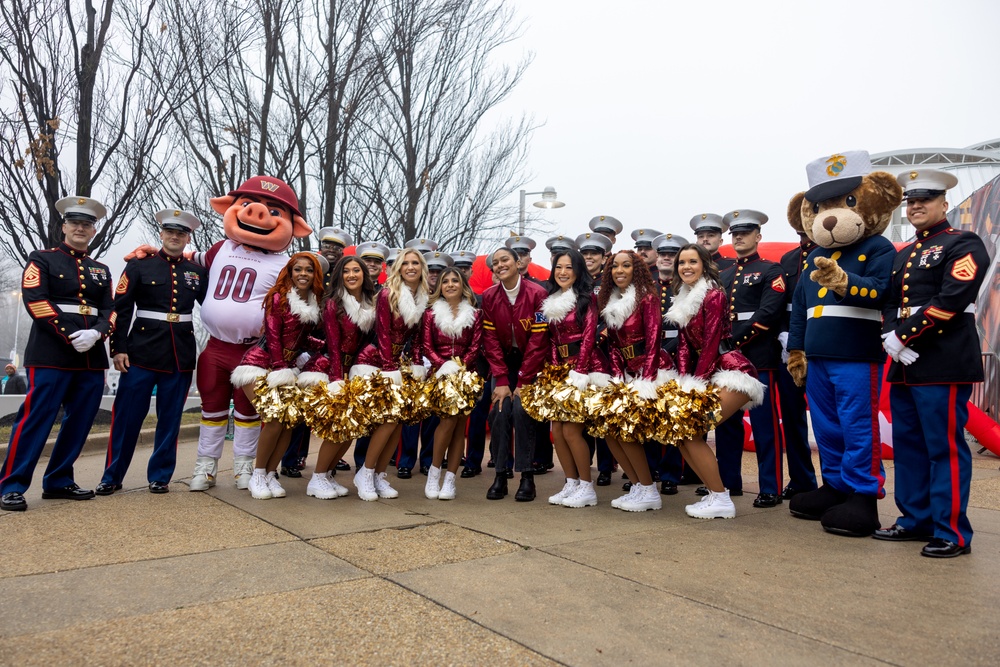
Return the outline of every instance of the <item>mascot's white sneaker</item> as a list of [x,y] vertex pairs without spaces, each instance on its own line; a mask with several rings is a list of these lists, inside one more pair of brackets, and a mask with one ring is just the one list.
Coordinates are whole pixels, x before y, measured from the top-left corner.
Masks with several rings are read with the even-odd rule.
[[592,481],[588,482],[581,481],[574,491],[568,496],[562,500],[562,505],[567,507],[580,508],[590,506],[596,506],[598,503],[598,498]]
[[196,460],[192,479],[189,485],[189,491],[204,491],[214,486],[217,469],[218,459],[205,456],[199,456]]
[[451,472],[446,472],[438,497],[439,500],[453,500],[456,496],[456,474]]
[[348,488],[337,482],[332,471],[327,471],[326,475],[327,479],[336,493],[337,497],[345,497],[350,493]]
[[273,496],[268,486],[267,472],[263,469],[255,469],[252,474],[248,486],[252,498],[257,499],[271,499]]
[[379,496],[375,489],[374,482],[374,470],[361,466],[356,473],[354,479],[354,484],[358,492],[359,498],[366,501],[373,501],[377,500]]
[[382,472],[374,476],[374,487],[378,497],[385,499],[393,499],[398,497],[398,491],[391,487],[388,481],[386,472]]
[[580,483],[579,479],[573,479],[567,478],[564,485],[560,491],[548,498],[548,504],[561,505],[563,500],[564,500],[573,494],[577,489]]
[[650,510],[658,510],[662,508],[662,502],[661,497],[655,483],[648,486],[635,483],[632,488],[638,487],[639,491],[633,496],[622,501],[619,508],[626,511],[634,512],[638,512]]
[[306,495],[320,499],[331,499],[336,498],[338,494],[325,473],[314,473],[306,489]]
[[688,515],[694,518],[706,519],[721,518],[731,519],[735,517],[736,513],[735,506],[730,497],[729,490],[717,493],[712,491],[702,502],[689,505],[685,508]]
[[432,465],[429,469],[427,479],[425,485],[425,497],[429,499],[437,499],[440,493],[441,475],[441,468]]
[[234,473],[236,488],[243,490],[247,489],[254,471],[254,461],[253,457],[245,456],[234,456]]
[[278,480],[276,471],[267,472],[266,481],[268,489],[274,498],[282,498],[286,497],[286,492]]

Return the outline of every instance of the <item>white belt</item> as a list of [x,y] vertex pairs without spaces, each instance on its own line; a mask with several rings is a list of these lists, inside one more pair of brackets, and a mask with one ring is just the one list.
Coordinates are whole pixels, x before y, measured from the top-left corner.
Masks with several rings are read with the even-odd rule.
[[786,306],[786,310],[790,313],[793,309],[792,303],[788,303]]
[[679,331],[675,329],[664,329],[663,332],[663,338],[674,338],[678,337]]
[[[927,306],[909,306],[897,310],[897,317],[901,319],[906,319],[911,316],[916,314]],[[965,308],[963,312],[975,314],[977,311],[975,302]],[[908,314],[904,315],[904,310],[908,310]]]
[[830,305],[819,305],[821,306],[812,307],[807,310],[807,318],[818,318],[822,316],[836,317],[871,320],[881,322],[881,312],[877,310],[872,309],[848,306]]
[[755,315],[755,311],[750,312],[740,312],[734,313],[737,320],[749,320]]
[[98,309],[96,306],[92,306],[85,304],[68,304],[56,303],[55,306],[59,308],[62,312],[98,316]]
[[171,322],[171,323],[188,322],[192,322],[192,314],[187,314],[169,313],[140,309],[136,309],[136,317],[140,318]]

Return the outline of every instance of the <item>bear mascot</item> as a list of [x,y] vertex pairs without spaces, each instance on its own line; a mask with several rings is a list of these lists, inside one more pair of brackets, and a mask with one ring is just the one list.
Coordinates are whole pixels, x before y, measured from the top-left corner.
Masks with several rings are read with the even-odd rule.
[[882,234],[902,199],[902,190],[894,177],[886,172],[873,172],[867,151],[852,151],[821,158],[806,165],[810,190],[793,196],[788,207],[788,220],[793,229],[804,232],[818,247],[809,254],[793,295],[787,347],[789,372],[798,386],[805,386],[815,436],[819,449],[823,484],[819,489],[795,495],[788,505],[792,516],[820,521],[827,532],[850,536],[869,536],[880,526],[876,500],[885,496],[878,409],[884,359],[881,335],[881,313],[888,293],[895,248]]
[[[246,489],[252,474],[260,428],[259,416],[244,392],[234,390],[230,377],[248,349],[259,342],[263,325],[263,299],[289,258],[284,252],[295,238],[308,236],[312,231],[300,213],[297,196],[286,182],[268,176],[255,176],[225,196],[211,199],[211,207],[223,217],[224,238],[204,253],[185,252],[185,256],[208,269],[208,290],[200,312],[201,322],[211,336],[197,360],[196,380],[202,403],[202,413],[196,461],[190,491],[204,491],[214,485],[227,431],[230,401],[234,404],[234,473],[237,488]],[[125,259],[155,254],[158,250],[150,246],[141,246]]]

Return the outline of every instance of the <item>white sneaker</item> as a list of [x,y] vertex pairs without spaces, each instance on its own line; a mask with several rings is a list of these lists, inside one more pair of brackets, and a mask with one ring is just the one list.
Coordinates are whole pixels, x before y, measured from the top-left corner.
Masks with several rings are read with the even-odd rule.
[[234,456],[234,475],[236,482],[236,488],[243,490],[248,488],[251,477],[254,471],[254,461],[253,457],[245,456]]
[[453,500],[456,496],[456,474],[451,472],[446,472],[438,497],[439,500]]
[[199,456],[196,460],[192,479],[189,485],[189,491],[204,491],[214,486],[217,469],[218,459],[205,456]]
[[611,506],[617,509],[621,509],[621,504],[626,500],[631,498],[634,494],[638,492],[638,484],[633,483],[630,487],[629,491],[617,498],[611,501]]
[[688,515],[694,518],[706,519],[721,518],[730,519],[735,517],[736,513],[735,506],[730,497],[729,490],[717,493],[711,491],[704,502],[689,505],[685,508]]
[[330,484],[336,492],[337,497],[344,497],[350,494],[349,489],[338,482],[334,476],[334,471],[327,471],[326,476]]
[[425,496],[429,499],[436,499],[439,497],[441,480],[441,468],[432,465],[429,469],[426,483],[425,484]]
[[373,478],[374,470],[361,466],[358,470],[354,477],[354,484],[361,499],[367,501],[373,501],[377,500],[379,496],[375,490]]
[[251,495],[254,499],[270,499],[274,496],[269,488],[266,471],[263,469],[254,469],[248,485]]
[[374,487],[378,497],[385,499],[393,499],[398,497],[398,492],[388,483],[386,471],[374,476]]
[[325,473],[320,474],[314,472],[306,489],[306,495],[320,499],[332,499],[338,496],[337,492],[330,482],[330,480]]
[[278,480],[276,471],[267,472],[266,479],[268,488],[271,492],[273,498],[283,498],[286,496],[286,492]]
[[634,512],[638,512],[650,510],[658,510],[662,508],[662,502],[660,494],[654,483],[648,486],[644,486],[640,484],[634,484],[633,488],[638,487],[639,490],[633,497],[623,500],[619,508],[626,511]]
[[562,505],[567,507],[580,508],[588,506],[596,506],[598,503],[598,499],[593,482],[580,481],[575,490],[568,496],[562,500]]
[[575,492],[580,483],[580,479],[575,479],[567,478],[563,487],[559,492],[549,497],[548,500],[549,504],[557,505],[561,505],[563,500],[567,498]]

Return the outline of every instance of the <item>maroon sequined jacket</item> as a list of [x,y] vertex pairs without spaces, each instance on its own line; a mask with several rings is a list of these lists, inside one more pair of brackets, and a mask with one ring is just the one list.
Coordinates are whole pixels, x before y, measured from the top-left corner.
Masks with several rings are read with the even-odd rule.
[[575,301],[571,310],[558,320],[549,317],[548,325],[550,341],[550,350],[549,361],[553,364],[572,364],[575,371],[582,374],[593,372],[607,372],[607,361],[596,346],[597,328],[599,319],[596,298],[592,296],[583,321],[578,318]]
[[411,362],[417,364],[421,363],[422,353],[420,347],[420,336],[421,320],[417,320],[413,325],[408,325],[402,315],[391,311],[389,289],[382,289],[377,295],[375,325],[376,336],[375,343],[364,348],[358,355],[357,364],[375,366],[384,371],[399,371],[401,357],[405,354]]
[[270,314],[264,318],[262,341],[249,349],[243,357],[242,365],[254,366],[272,371],[294,367],[297,358],[302,352],[315,350],[315,339],[312,335],[319,326],[318,307],[313,304],[317,315],[315,323],[302,320],[290,306],[281,307],[279,294],[274,294]]
[[[329,299],[326,304],[324,312],[324,326],[326,337],[326,355],[328,359],[328,367],[326,371],[331,381],[343,380],[363,347],[369,342],[372,322],[367,331],[354,321],[335,299]],[[355,298],[347,294],[344,298],[353,300]]]
[[474,370],[475,362],[481,350],[483,333],[482,328],[482,312],[463,300],[457,318],[446,301],[440,299],[424,313],[422,327],[422,353],[431,363],[434,370],[439,369],[445,362],[457,357],[468,370]]
[[756,377],[756,372],[753,366],[742,353],[734,350],[723,352],[720,348],[720,344],[731,339],[731,325],[727,308],[728,298],[721,289],[713,288],[707,291],[698,310],[685,325],[681,326],[677,351],[678,371],[683,374],[693,375],[707,380],[718,370],[736,370]]
[[627,373],[635,378],[654,381],[660,368],[668,369],[673,365],[668,354],[661,354],[659,342],[661,338],[662,320],[659,299],[656,294],[650,293],[644,296],[631,313],[617,329],[609,321],[607,330],[608,334],[611,371],[612,375],[621,378]]
[[511,352],[515,346],[524,353],[517,383],[518,387],[532,382],[545,360],[548,350],[548,327],[541,312],[541,306],[547,295],[545,289],[533,282],[522,279],[515,303],[511,304],[501,283],[492,286],[483,293],[482,305],[483,317],[483,348],[497,386],[509,386],[508,369],[504,355]]

